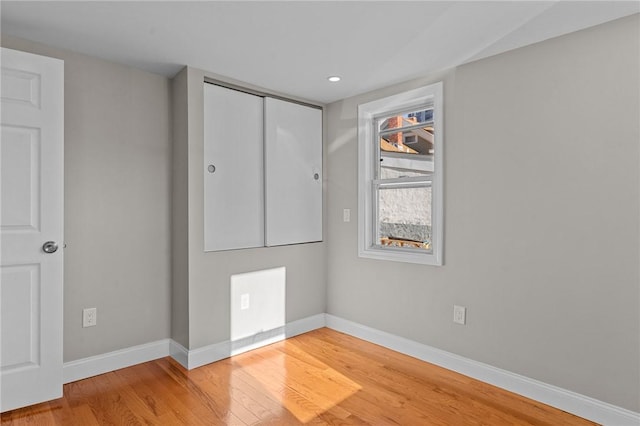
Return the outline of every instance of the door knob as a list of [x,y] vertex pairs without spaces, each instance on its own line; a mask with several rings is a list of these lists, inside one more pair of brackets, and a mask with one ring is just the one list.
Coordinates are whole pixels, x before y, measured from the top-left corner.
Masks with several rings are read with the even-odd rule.
[[49,254],[54,253],[58,250],[58,245],[53,241],[48,241],[43,244],[42,248],[44,252]]

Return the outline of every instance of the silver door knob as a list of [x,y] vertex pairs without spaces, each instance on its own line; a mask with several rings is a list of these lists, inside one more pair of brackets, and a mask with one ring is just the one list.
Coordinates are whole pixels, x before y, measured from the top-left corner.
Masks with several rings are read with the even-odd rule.
[[54,253],[58,250],[58,245],[53,241],[48,241],[43,244],[42,248],[44,252],[49,254]]

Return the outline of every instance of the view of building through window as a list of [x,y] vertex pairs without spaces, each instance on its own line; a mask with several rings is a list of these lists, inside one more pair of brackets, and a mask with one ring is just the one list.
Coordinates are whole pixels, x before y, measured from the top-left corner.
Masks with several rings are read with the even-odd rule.
[[379,138],[379,154],[377,160],[377,172],[375,189],[377,202],[377,241],[383,246],[417,248],[431,251],[432,238],[431,219],[432,192],[431,185],[434,168],[434,139],[433,108],[429,108],[383,117],[377,120],[377,130]]

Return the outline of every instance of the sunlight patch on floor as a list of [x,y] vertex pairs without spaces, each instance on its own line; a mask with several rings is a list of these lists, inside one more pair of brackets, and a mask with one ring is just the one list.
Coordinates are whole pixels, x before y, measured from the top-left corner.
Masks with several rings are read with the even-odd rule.
[[234,358],[234,363],[242,367],[241,371],[232,375],[231,380],[253,381],[252,386],[257,387],[265,391],[283,407],[303,423],[307,423],[326,411],[333,410],[333,415],[344,418],[348,417],[350,413],[336,406],[341,402],[358,392],[363,387],[346,377],[302,350],[290,342],[284,342],[284,351],[278,349],[262,355],[249,352]]

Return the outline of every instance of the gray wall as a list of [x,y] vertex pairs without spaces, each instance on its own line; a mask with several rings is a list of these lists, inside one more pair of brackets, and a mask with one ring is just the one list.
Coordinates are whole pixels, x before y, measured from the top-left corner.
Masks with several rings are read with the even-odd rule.
[[[278,247],[238,250],[219,252],[204,252],[203,206],[204,190],[203,87],[205,76],[268,93],[266,89],[247,86],[240,82],[192,68],[186,68],[173,79],[174,111],[187,111],[187,115],[175,120],[174,145],[182,152],[174,153],[174,183],[181,182],[174,190],[174,210],[181,212],[174,219],[174,228],[188,223],[188,259],[174,259],[174,267],[180,278],[174,284],[174,296],[181,298],[178,303],[174,302],[172,314],[175,334],[182,333],[188,327],[188,339],[180,338],[179,342],[191,350],[230,340],[230,275],[286,266],[286,321],[290,322],[326,311],[326,282],[325,243],[317,243]],[[185,203],[185,194],[176,192],[184,190],[184,181],[188,188],[187,211],[176,203]],[[178,160],[177,155],[187,157]],[[185,286],[184,277],[189,281]],[[188,125],[183,126],[184,119]]]
[[[441,76],[431,76],[328,105],[328,311],[329,313],[640,412],[640,378],[639,175],[639,74],[639,20],[637,15],[462,66]],[[444,267],[432,267],[357,258],[357,222],[342,223],[342,208],[357,210],[357,145],[356,112],[358,104],[440,80],[444,79],[445,105],[445,238]],[[467,306],[467,326],[452,323],[452,304]]]
[[[69,361],[170,337],[170,160],[171,156],[169,82],[166,78],[120,65],[2,35],[2,46],[62,59],[65,63],[65,190],[64,203],[65,212],[64,331],[64,362]],[[98,307],[97,326],[82,329],[82,308]]]
[[188,175],[188,110],[185,106],[187,105],[187,68],[173,78],[171,83],[172,91],[173,144],[172,167],[172,269],[171,318],[171,338],[187,349],[189,346],[189,240],[188,236],[189,228],[189,218],[188,214],[189,200]]

